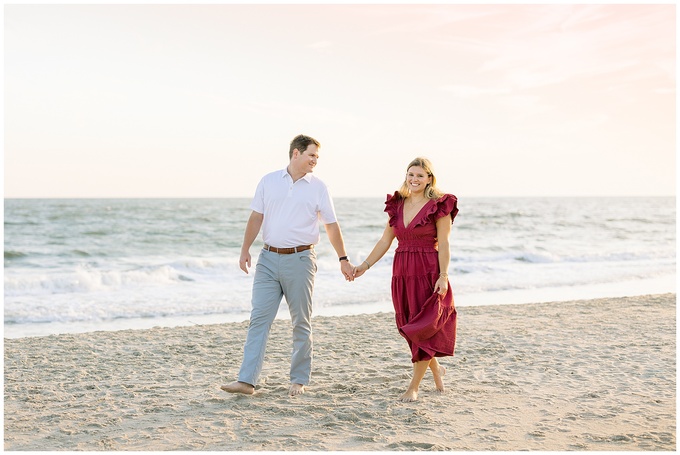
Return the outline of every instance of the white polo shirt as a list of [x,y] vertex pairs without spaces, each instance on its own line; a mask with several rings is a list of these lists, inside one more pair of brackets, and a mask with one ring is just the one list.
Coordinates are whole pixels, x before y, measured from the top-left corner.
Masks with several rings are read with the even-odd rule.
[[294,183],[286,168],[265,175],[260,181],[250,207],[254,211],[264,214],[263,221],[262,234],[264,243],[274,247],[285,248],[318,243],[320,239],[319,230],[319,220],[325,224],[335,223],[337,220],[333,204],[327,187],[320,179],[309,173]]

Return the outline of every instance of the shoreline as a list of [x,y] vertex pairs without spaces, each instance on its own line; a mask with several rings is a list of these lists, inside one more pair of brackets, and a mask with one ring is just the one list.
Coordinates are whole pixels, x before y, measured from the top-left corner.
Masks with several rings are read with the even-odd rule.
[[[539,303],[556,303],[575,300],[588,300],[596,298],[614,298],[671,293],[675,293],[675,274],[653,278],[639,279],[634,281],[575,286],[460,294],[456,294],[455,300],[458,307],[506,305],[519,305]],[[103,331],[110,332],[124,330],[147,330],[156,327],[178,327],[213,324],[238,323],[248,321],[250,316],[249,312],[213,314],[121,319],[102,321],[62,322],[12,324],[5,324],[3,334],[5,339],[14,339],[65,334],[73,334]],[[318,307],[315,304],[313,317],[346,316],[394,311],[388,295],[386,300],[365,304]],[[290,319],[285,302],[282,302],[277,319]]]
[[236,396],[219,391],[219,385],[234,380],[240,363],[248,322],[5,339],[5,450],[268,450],[371,450],[676,450],[676,294],[510,305],[459,307],[458,338],[455,357],[439,359],[449,369],[444,379],[448,392],[436,394],[429,374],[424,378],[418,403],[401,403],[396,401],[409,382],[411,366],[406,342],[398,335],[391,313],[314,317],[315,356],[312,382],[302,397],[287,397],[290,344],[290,323],[280,319],[274,321],[261,381],[254,397]]

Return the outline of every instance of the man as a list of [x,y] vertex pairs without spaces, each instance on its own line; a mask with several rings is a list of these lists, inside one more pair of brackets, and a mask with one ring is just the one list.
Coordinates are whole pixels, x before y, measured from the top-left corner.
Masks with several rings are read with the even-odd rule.
[[326,185],[312,174],[318,160],[320,143],[311,137],[298,135],[291,142],[289,152],[289,165],[284,169],[267,174],[260,181],[250,207],[252,211],[246,226],[239,264],[246,274],[251,266],[250,248],[262,226],[264,246],[257,261],[252,293],[252,309],[241,368],[236,382],[221,386],[222,390],[230,393],[253,394],[262,368],[269,333],[283,295],[287,301],[293,325],[293,351],[291,360],[289,396],[302,394],[311,377],[312,351],[312,331],[311,322],[313,286],[316,269],[316,257],[314,246],[319,240],[319,219],[323,222],[331,244],[339,257],[341,270],[347,281],[353,281],[353,268],[346,254],[344,243],[331,198]]

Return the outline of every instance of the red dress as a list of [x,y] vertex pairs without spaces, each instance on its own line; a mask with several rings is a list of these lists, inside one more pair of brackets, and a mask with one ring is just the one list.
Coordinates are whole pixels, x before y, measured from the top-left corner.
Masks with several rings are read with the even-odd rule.
[[389,214],[389,222],[399,243],[394,256],[391,288],[397,326],[401,335],[407,340],[412,353],[412,362],[428,360],[434,357],[452,356],[454,352],[456,333],[456,313],[450,284],[444,297],[433,291],[440,274],[436,225],[436,220],[449,214],[453,220],[458,212],[457,199],[454,195],[446,194],[436,200],[429,200],[406,228],[404,225],[403,214],[404,199],[396,192],[393,196],[387,195],[385,212]]

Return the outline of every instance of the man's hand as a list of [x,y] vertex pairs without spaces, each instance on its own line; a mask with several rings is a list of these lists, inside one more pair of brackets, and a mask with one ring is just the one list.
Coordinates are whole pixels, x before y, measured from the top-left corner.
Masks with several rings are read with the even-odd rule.
[[346,281],[354,281],[354,275],[353,273],[354,267],[348,260],[345,260],[341,261],[341,271],[345,277]]
[[251,267],[251,256],[249,252],[246,252],[241,254],[239,262],[239,266],[241,270],[242,270],[247,274],[249,273],[247,269]]

